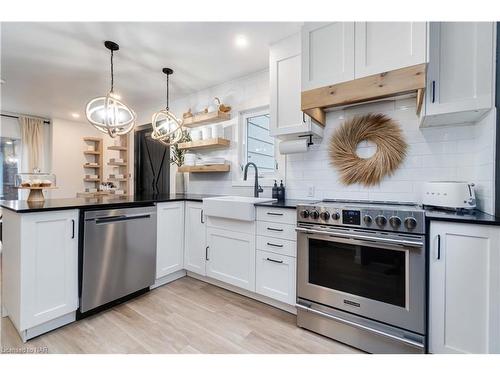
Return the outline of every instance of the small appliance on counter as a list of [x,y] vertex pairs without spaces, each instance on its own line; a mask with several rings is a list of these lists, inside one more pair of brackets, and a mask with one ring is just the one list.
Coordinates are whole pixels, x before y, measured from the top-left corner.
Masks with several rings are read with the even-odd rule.
[[456,181],[437,181],[433,182],[424,183],[423,190],[422,204],[425,206],[429,206],[453,210],[476,209],[476,200],[474,188],[474,184],[472,183]]

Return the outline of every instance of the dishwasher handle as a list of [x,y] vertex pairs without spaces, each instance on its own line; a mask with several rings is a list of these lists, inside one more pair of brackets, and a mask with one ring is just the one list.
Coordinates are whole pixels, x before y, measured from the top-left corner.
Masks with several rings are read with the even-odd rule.
[[94,219],[96,224],[105,224],[115,222],[128,221],[140,219],[147,219],[151,217],[151,215],[149,214],[141,214],[137,215],[119,215],[103,217],[96,218]]

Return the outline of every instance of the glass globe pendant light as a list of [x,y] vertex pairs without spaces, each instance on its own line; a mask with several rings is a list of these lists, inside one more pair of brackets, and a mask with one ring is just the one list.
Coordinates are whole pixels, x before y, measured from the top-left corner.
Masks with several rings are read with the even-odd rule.
[[177,119],[175,115],[169,111],[169,76],[173,74],[173,70],[169,68],[163,68],[162,72],[167,75],[167,103],[166,108],[153,114],[151,123],[153,129],[151,137],[156,140],[167,146],[175,145],[181,140],[183,133],[183,124],[181,120]]
[[114,51],[119,50],[119,45],[111,41],[105,41],[104,44],[107,49],[111,51],[111,58],[110,62],[111,70],[111,87],[109,93],[105,96],[97,97],[89,101],[86,107],[86,116],[88,121],[96,128],[100,131],[107,134],[112,138],[129,133],[134,127],[136,123],[136,116],[135,112],[119,99],[114,93],[114,74],[113,57]]

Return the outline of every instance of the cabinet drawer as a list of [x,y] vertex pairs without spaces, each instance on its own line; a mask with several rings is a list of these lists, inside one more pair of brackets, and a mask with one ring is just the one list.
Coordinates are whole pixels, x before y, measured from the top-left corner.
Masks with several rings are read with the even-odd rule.
[[258,235],[257,238],[257,246],[256,246],[258,250],[263,250],[275,253],[292,257],[296,258],[296,242],[294,241],[285,240],[281,239]]
[[276,222],[277,223],[291,224],[296,225],[296,209],[287,209],[268,207],[257,207],[257,220],[260,221]]
[[292,241],[296,241],[295,225],[286,224],[271,222],[257,221],[257,234],[259,235],[283,239]]
[[285,303],[294,304],[296,297],[296,262],[294,258],[258,250],[256,254],[256,292],[258,293]]

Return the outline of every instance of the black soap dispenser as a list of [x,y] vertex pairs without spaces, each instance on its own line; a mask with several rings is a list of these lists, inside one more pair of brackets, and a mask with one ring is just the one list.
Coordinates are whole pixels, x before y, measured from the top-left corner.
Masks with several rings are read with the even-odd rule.
[[283,182],[281,179],[280,185],[277,189],[277,197],[278,201],[283,202],[285,199],[285,188],[283,184]]
[[278,199],[278,187],[277,182],[278,181],[274,180],[274,184],[272,188],[272,198],[274,199]]

